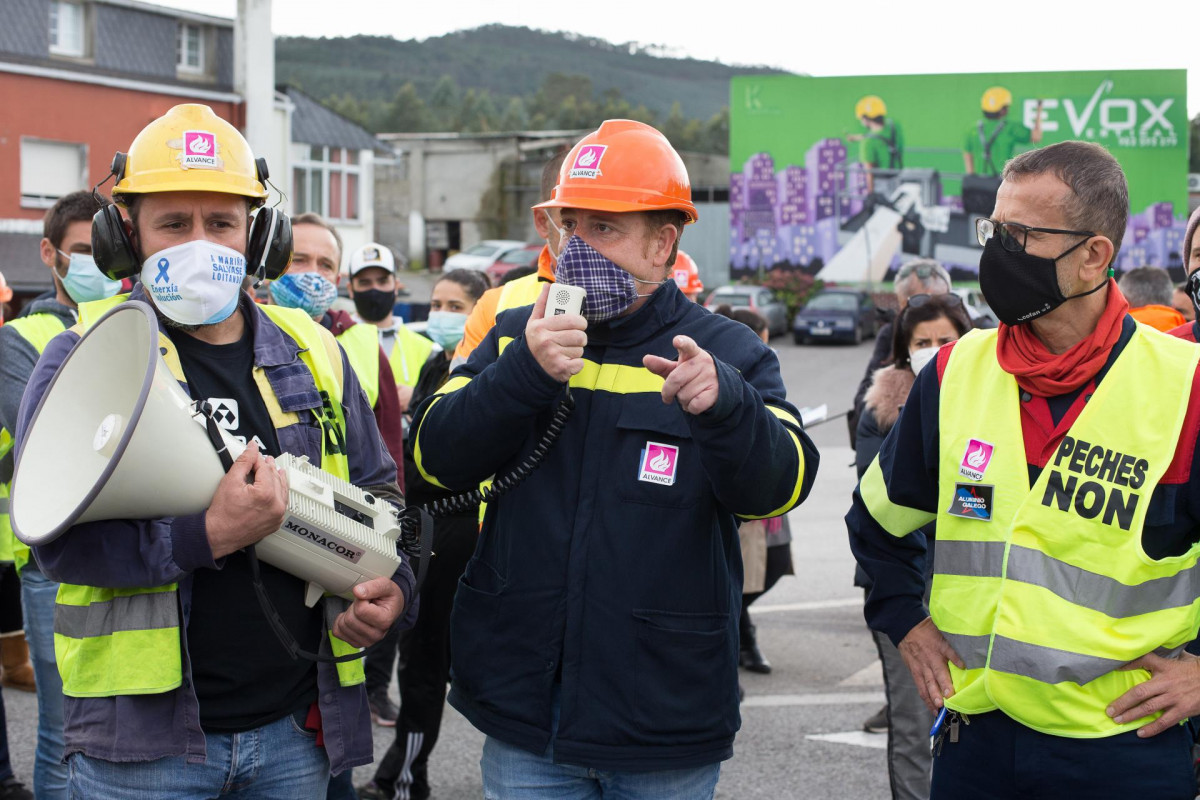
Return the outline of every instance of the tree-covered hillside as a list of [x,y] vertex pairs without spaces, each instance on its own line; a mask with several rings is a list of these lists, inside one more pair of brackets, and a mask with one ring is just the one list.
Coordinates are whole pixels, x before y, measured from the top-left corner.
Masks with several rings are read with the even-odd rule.
[[293,85],[374,131],[489,131],[591,127],[606,118],[621,116],[645,120],[661,127],[678,147],[719,153],[727,150],[729,79],[734,75],[777,71],[655,55],[653,49],[634,44],[616,45],[596,39],[497,25],[492,25],[419,41],[367,36],[324,38],[282,37],[276,43],[276,80]]

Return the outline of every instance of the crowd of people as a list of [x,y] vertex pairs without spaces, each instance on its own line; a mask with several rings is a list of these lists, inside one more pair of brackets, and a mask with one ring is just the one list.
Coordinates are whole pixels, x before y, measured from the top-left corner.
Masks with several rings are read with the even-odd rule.
[[[395,315],[403,262],[379,242],[345,251],[336,227],[314,213],[288,217],[267,204],[265,168],[236,129],[205,106],[179,105],[149,124],[114,162],[111,202],[96,190],[63,196],[46,214],[40,254],[55,288],[0,328],[0,418],[4,495],[59,368],[109,311],[140,302],[155,315],[163,364],[198,410],[244,447],[200,513],[78,522],[30,549],[16,524],[0,540],[0,685],[37,690],[38,732],[32,794],[14,775],[0,740],[0,798],[430,798],[431,762],[447,701],[486,737],[479,762],[485,798],[711,798],[740,724],[738,670],[771,673],[748,608],[793,569],[789,513],[811,493],[820,457],[787,396],[764,320],[751,310],[696,305],[703,284],[679,240],[698,215],[684,164],[663,135],[644,123],[611,119],[547,163],[531,222],[545,244],[535,267],[492,288],[482,272],[452,269],[434,282],[424,335]],[[846,521],[869,626],[882,664],[888,704],[863,727],[886,732],[892,797],[1193,797],[1190,716],[1200,712],[1200,658],[1190,652],[1200,624],[1200,503],[1194,490],[1200,411],[1196,310],[1200,300],[1200,212],[1186,230],[1187,284],[1153,267],[1112,275],[1129,208],[1125,175],[1103,147],[1068,141],[1021,154],[1004,163],[994,212],[978,220],[981,284],[999,326],[974,319],[940,263],[917,258],[895,273],[896,317],[881,331],[849,416],[859,482]],[[431,547],[401,558],[396,572],[308,605],[304,579],[254,558],[254,545],[282,527],[293,490],[275,458],[293,453],[405,512],[432,510]],[[192,169],[170,144],[199,132],[212,137],[222,157],[217,168]],[[548,313],[555,284],[585,289],[581,313]],[[868,97],[858,115],[887,128],[883,101]],[[375,765],[372,725],[394,731],[385,756]]]
[[[230,437],[245,445],[202,513],[75,523],[32,549],[20,544],[21,514],[14,513],[15,566],[39,694],[39,734],[33,792],[38,797],[429,797],[429,766],[446,698],[486,734],[481,771],[487,796],[566,796],[559,791],[711,796],[739,725],[737,666],[771,669],[740,620],[744,606],[791,569],[784,514],[808,495],[818,457],[785,393],[776,357],[753,322],[710,313],[693,303],[703,284],[678,239],[697,215],[683,163],[661,133],[641,123],[612,120],[547,165],[533,225],[547,242],[535,270],[492,289],[478,271],[447,271],[434,284],[424,336],[395,316],[399,263],[389,248],[372,242],[346,254],[336,228],[314,213],[289,218],[266,204],[265,168],[236,129],[205,106],[184,105],[151,122],[115,161],[111,202],[96,190],[64,196],[46,215],[42,251],[55,291],[0,329],[3,418],[17,472],[40,405],[76,344],[124,303],[145,303],[158,321],[161,358],[182,390]],[[251,557],[255,544],[281,527],[292,491],[275,458],[292,453],[396,506],[437,509],[420,586],[406,554],[393,576],[359,583],[350,601],[329,594],[310,607],[302,579]],[[546,315],[547,289],[556,280],[587,290],[581,314]],[[197,133],[213,137],[219,162],[192,169],[171,145]],[[394,728],[394,740],[369,780],[356,787],[352,768],[373,762],[371,725]],[[741,521],[761,544],[757,576],[743,582]],[[4,797],[32,796],[9,771]],[[394,675],[401,685],[398,709],[387,693]],[[342,281],[355,313],[337,307]],[[744,468],[745,441],[753,442],[754,470]],[[258,610],[260,596],[276,607],[272,620]]]

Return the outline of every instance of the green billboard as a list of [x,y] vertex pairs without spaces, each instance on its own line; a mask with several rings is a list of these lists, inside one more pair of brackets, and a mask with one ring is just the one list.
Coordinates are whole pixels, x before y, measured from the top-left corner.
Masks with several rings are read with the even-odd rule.
[[854,281],[881,280],[888,270],[917,254],[937,258],[959,272],[974,273],[980,251],[974,237],[974,218],[989,213],[1005,160],[1028,149],[1070,139],[1097,142],[1111,151],[1124,168],[1130,187],[1131,217],[1117,268],[1126,269],[1147,264],[1178,268],[1185,222],[1187,163],[1186,71],[1182,70],[1138,71],[1007,73],[848,77],[746,76],[731,80],[731,266],[735,273],[779,266],[804,269],[828,280]]

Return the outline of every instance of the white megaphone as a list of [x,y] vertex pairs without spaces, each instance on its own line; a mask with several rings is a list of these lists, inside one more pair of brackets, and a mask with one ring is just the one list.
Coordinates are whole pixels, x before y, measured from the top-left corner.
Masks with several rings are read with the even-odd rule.
[[[150,305],[135,301],[121,304],[102,317],[73,348],[52,379],[33,416],[16,463],[10,499],[10,517],[15,536],[30,547],[50,543],[73,526],[92,521],[122,519],[156,519],[205,511],[226,471],[212,437],[218,436],[234,459],[245,447],[209,421],[208,414],[185,394],[160,355],[158,322]],[[351,599],[353,586],[372,578],[392,575],[401,563],[396,544],[400,531],[397,512],[389,503],[307,463],[307,458],[284,454],[275,463],[287,471],[289,485],[288,511],[282,528],[255,545],[256,554],[264,561],[309,582],[305,603],[311,606],[326,591]]]

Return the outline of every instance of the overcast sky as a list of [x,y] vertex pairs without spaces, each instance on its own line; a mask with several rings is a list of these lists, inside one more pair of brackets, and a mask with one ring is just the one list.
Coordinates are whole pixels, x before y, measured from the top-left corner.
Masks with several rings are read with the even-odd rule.
[[[273,29],[278,35],[347,36],[362,33],[421,39],[491,23],[576,32],[617,43],[632,42],[663,46],[669,54],[740,64],[761,64],[819,76],[849,75],[1137,69],[1189,69],[1188,117],[1200,114],[1200,16],[1196,4],[1175,0],[1122,3],[1011,0],[1001,3],[942,0],[811,0],[803,3],[748,0],[725,4],[632,0],[592,0],[573,4],[556,0],[434,0],[274,0]],[[192,0],[155,0],[160,4],[231,17],[236,14],[237,0],[209,0],[202,9]]]

